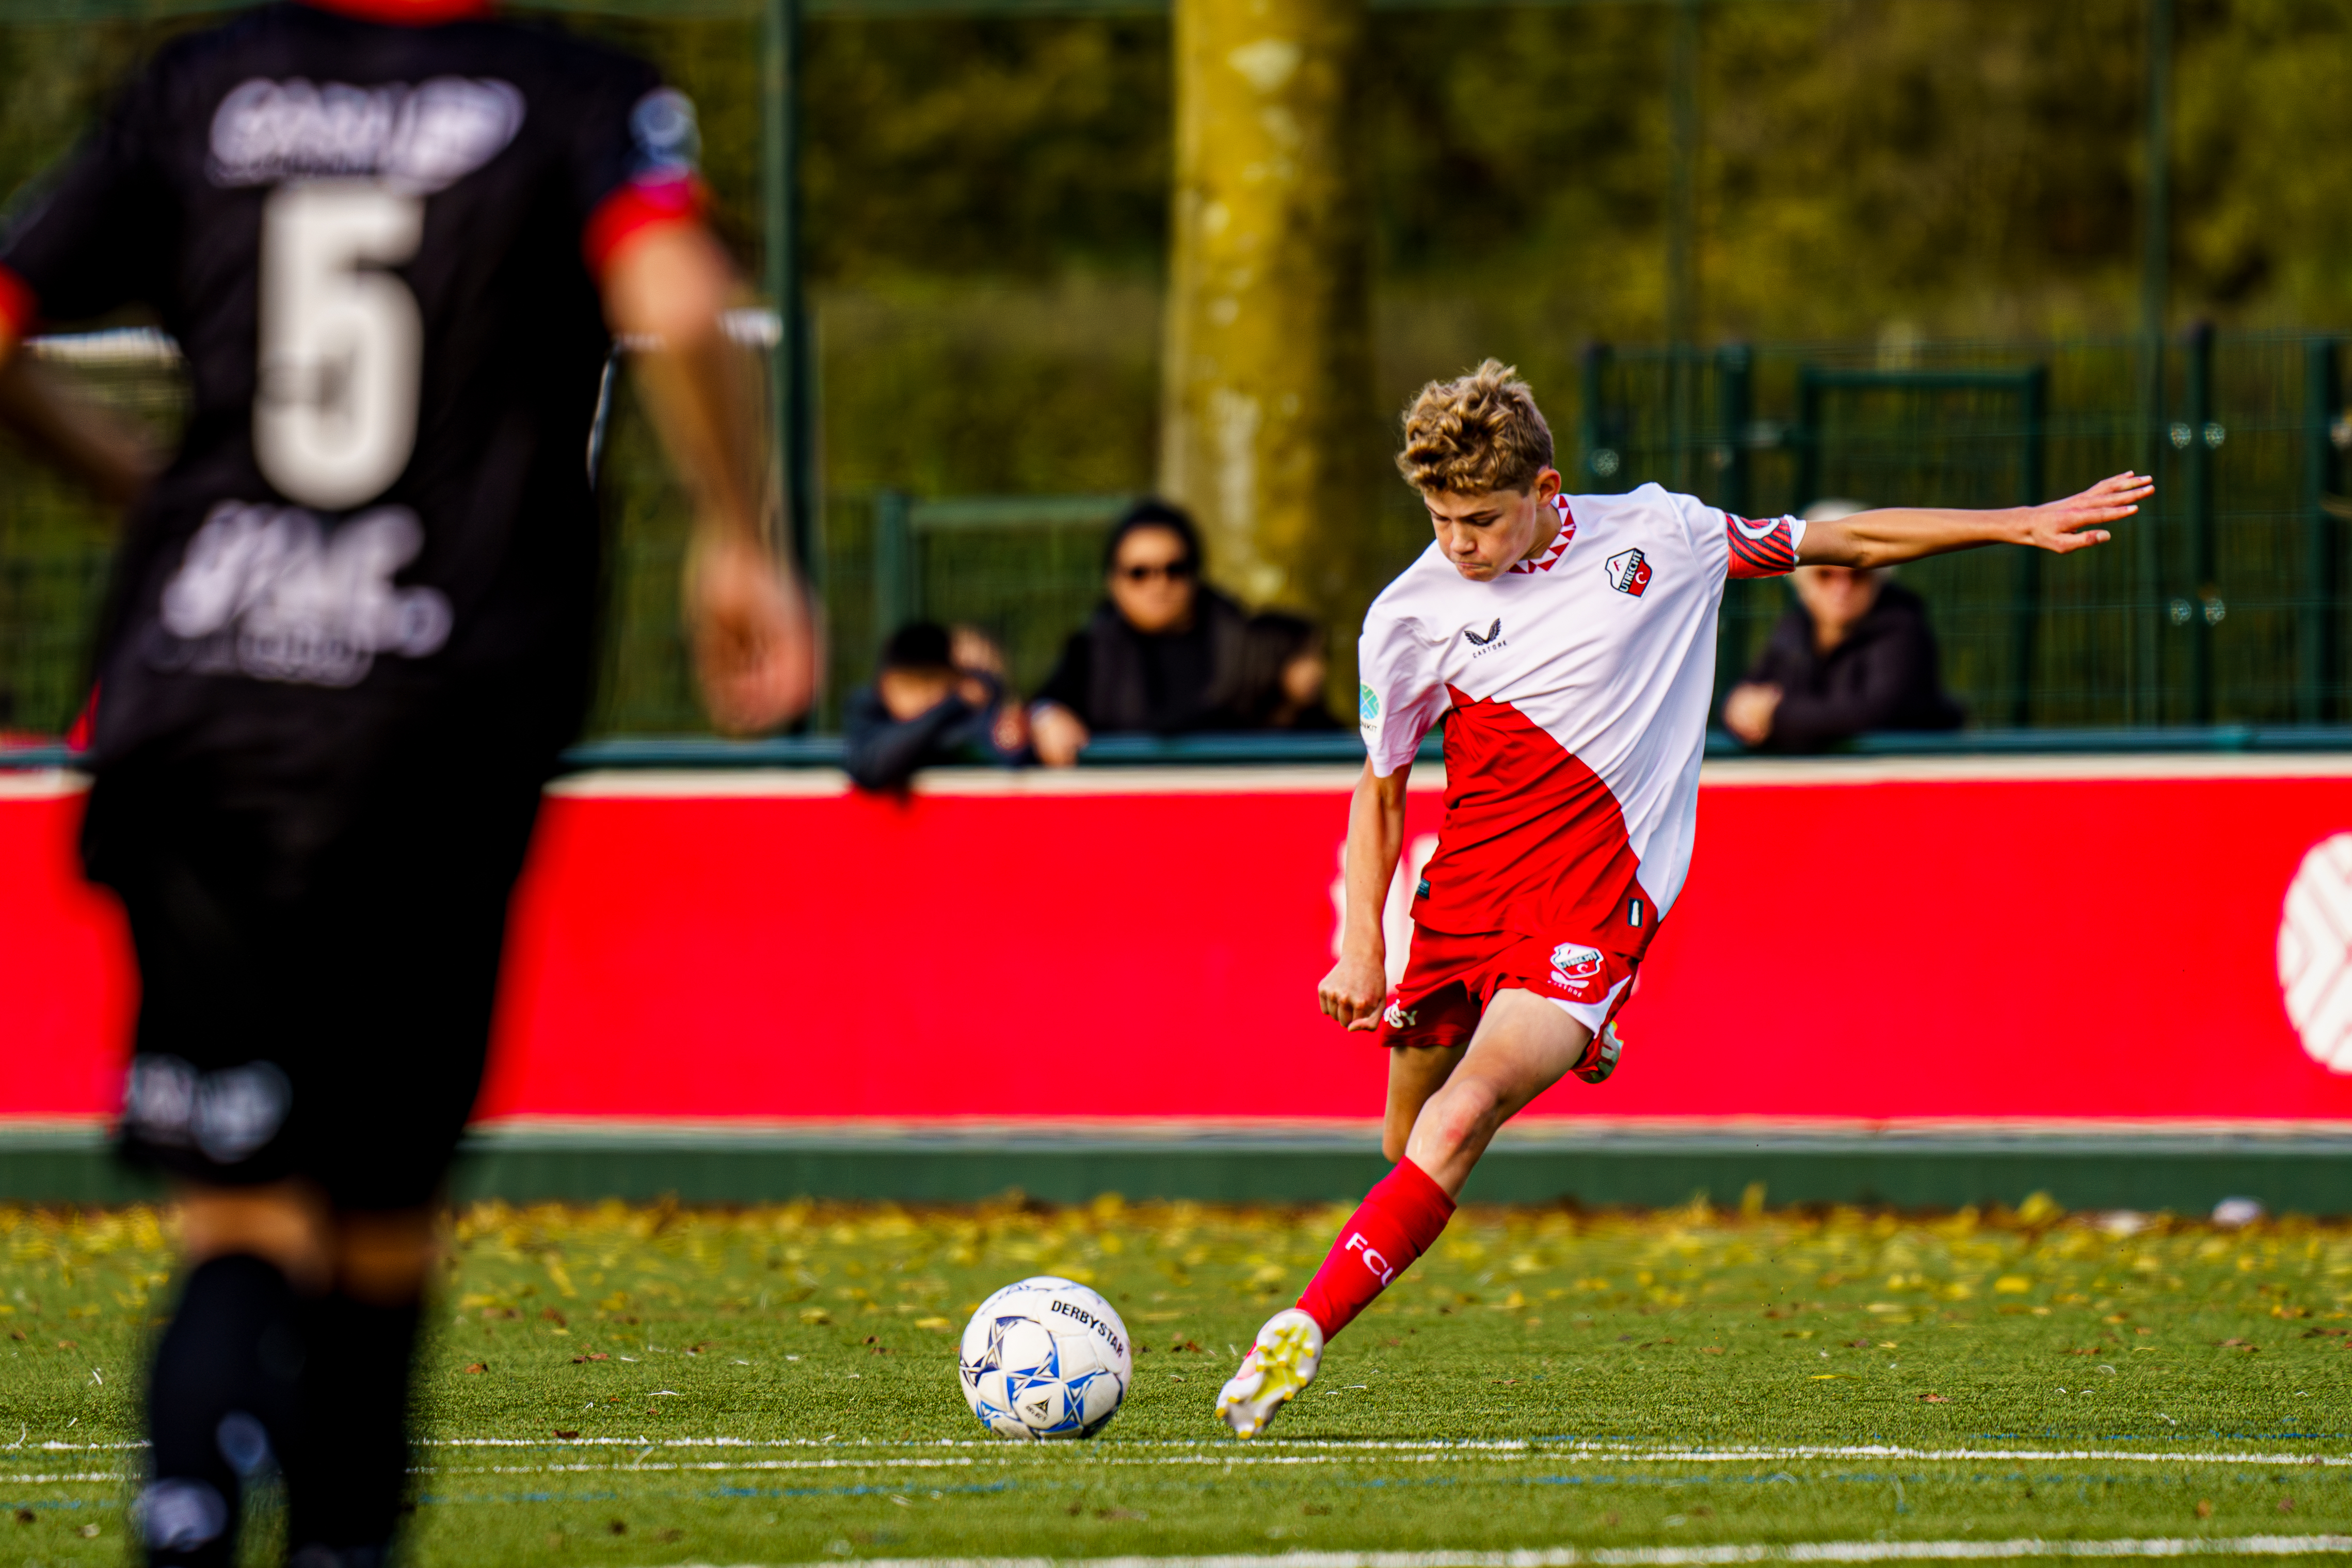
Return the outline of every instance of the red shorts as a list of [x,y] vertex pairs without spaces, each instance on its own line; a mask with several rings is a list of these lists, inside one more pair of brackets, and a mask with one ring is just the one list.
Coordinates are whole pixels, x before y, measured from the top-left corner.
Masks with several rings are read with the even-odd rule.
[[1404,977],[1384,1009],[1376,1040],[1383,1047],[1455,1047],[1467,1045],[1485,1009],[1497,990],[1522,989],[1552,1002],[1596,1036],[1628,997],[1638,962],[1586,942],[1527,937],[1511,932],[1453,935],[1415,927]]

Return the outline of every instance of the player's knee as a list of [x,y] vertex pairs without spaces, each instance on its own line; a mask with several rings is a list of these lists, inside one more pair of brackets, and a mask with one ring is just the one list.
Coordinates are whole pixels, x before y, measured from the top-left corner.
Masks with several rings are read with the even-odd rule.
[[181,1212],[182,1251],[193,1267],[215,1258],[243,1255],[268,1261],[299,1289],[313,1289],[323,1284],[330,1270],[329,1247],[320,1202],[307,1186],[291,1182],[254,1188],[182,1187],[176,1194]]
[[1453,1083],[1433,1102],[1425,1115],[1425,1151],[1444,1162],[1464,1148],[1483,1142],[1492,1132],[1498,1117],[1499,1102],[1489,1087],[1482,1082],[1474,1080]]
[[427,1211],[405,1211],[398,1213],[341,1215],[336,1239],[336,1272],[339,1288],[355,1299],[384,1306],[403,1306],[419,1298],[437,1251],[431,1216]]

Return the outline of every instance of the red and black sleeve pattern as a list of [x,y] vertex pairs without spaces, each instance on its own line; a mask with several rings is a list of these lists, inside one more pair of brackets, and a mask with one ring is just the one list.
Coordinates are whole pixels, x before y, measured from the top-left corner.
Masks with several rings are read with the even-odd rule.
[[1802,523],[1790,516],[1756,521],[1726,513],[1726,532],[1729,546],[1728,576],[1736,580],[1780,576],[1793,571],[1798,563],[1797,550],[1801,539]]

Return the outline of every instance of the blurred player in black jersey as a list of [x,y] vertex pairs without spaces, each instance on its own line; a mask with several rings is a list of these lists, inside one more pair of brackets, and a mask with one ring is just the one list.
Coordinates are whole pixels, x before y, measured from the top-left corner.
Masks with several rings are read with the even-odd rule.
[[[139,1512],[152,1563],[226,1564],[245,1485],[274,1461],[289,1480],[290,1555],[303,1568],[377,1564],[390,1543],[404,1480],[406,1389],[438,1189],[480,1081],[507,907],[545,781],[587,698],[600,534],[585,451],[612,331],[645,342],[640,384],[698,502],[687,602],[708,701],[723,729],[772,727],[805,706],[814,662],[805,600],[761,541],[766,487],[742,362],[721,331],[733,275],[700,218],[693,110],[643,64],[540,29],[483,19],[474,0],[320,0],[271,7],[166,47],[0,242],[0,409],[117,493],[138,493],[100,638],[85,866],[126,905],[143,983],[121,1139],[176,1178],[189,1270],[150,1383],[152,1470]],[[186,353],[194,404],[182,451],[149,483],[130,447],[46,387],[16,347],[37,322],[89,321],[135,305],[152,312]]]

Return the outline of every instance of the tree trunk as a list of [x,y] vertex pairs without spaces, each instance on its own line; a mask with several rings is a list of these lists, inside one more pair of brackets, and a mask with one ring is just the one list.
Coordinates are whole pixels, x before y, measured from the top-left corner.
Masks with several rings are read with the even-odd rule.
[[1203,531],[1210,574],[1251,605],[1283,604],[1322,617],[1335,633],[1335,679],[1353,665],[1344,650],[1373,585],[1360,580],[1382,563],[1359,544],[1373,533],[1368,505],[1379,476],[1370,388],[1367,217],[1350,110],[1364,28],[1364,0],[1175,0],[1174,28],[1177,119],[1171,270],[1167,310],[1161,487],[1193,511]]

